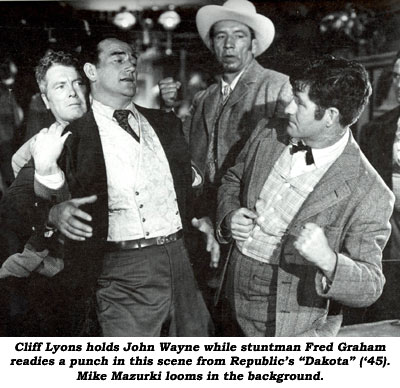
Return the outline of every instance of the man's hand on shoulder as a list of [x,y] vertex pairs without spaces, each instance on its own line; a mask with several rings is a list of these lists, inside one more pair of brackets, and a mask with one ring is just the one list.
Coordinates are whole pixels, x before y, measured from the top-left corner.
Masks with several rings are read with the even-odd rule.
[[42,176],[52,175],[58,172],[57,160],[62,152],[66,139],[72,133],[68,132],[62,136],[62,134],[66,125],[55,122],[48,128],[44,128],[39,132],[31,143],[30,147],[31,153],[35,163],[35,171]]

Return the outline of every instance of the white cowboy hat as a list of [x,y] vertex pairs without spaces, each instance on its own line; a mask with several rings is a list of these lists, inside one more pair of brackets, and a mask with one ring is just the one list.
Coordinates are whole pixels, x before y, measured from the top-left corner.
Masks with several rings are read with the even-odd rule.
[[199,34],[206,46],[211,50],[211,41],[209,33],[212,26],[217,22],[223,20],[233,20],[244,24],[251,28],[255,33],[255,37],[257,41],[257,46],[255,56],[257,56],[264,52],[271,44],[273,40],[275,32],[274,26],[271,20],[263,15],[257,14],[255,6],[250,2],[246,0],[227,0],[222,6],[212,5],[203,6],[197,13],[196,18],[196,23]]

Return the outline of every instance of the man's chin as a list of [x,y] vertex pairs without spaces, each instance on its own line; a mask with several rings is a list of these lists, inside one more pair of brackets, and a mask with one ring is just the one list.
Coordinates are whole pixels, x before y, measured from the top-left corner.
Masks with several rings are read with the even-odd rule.
[[125,96],[133,98],[136,94],[136,87],[128,87],[126,88],[125,89],[123,94],[125,95]]
[[86,112],[81,110],[75,112],[73,112],[70,114],[68,118],[63,121],[71,122],[77,119],[78,119],[83,116]]
[[296,136],[296,126],[293,124],[289,122],[288,122],[286,127],[286,131],[289,136],[294,137]]
[[222,66],[224,73],[236,73],[240,71],[242,71],[241,70],[237,64],[232,62],[233,63],[223,63]]

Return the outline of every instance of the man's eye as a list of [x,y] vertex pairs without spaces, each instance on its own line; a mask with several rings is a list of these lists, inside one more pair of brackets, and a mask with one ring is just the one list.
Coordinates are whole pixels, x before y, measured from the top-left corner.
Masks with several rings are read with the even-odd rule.
[[64,85],[57,85],[56,88],[58,90],[62,90],[64,87]]

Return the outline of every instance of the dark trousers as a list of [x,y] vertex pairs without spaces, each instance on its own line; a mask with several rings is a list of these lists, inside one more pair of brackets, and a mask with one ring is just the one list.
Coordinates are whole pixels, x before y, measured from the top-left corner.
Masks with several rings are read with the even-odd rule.
[[98,280],[97,301],[97,315],[104,336],[206,336],[212,333],[212,324],[206,307],[195,282],[184,244],[182,239],[175,242],[160,246],[151,246],[143,249],[125,250],[106,253],[103,264],[103,270]]

